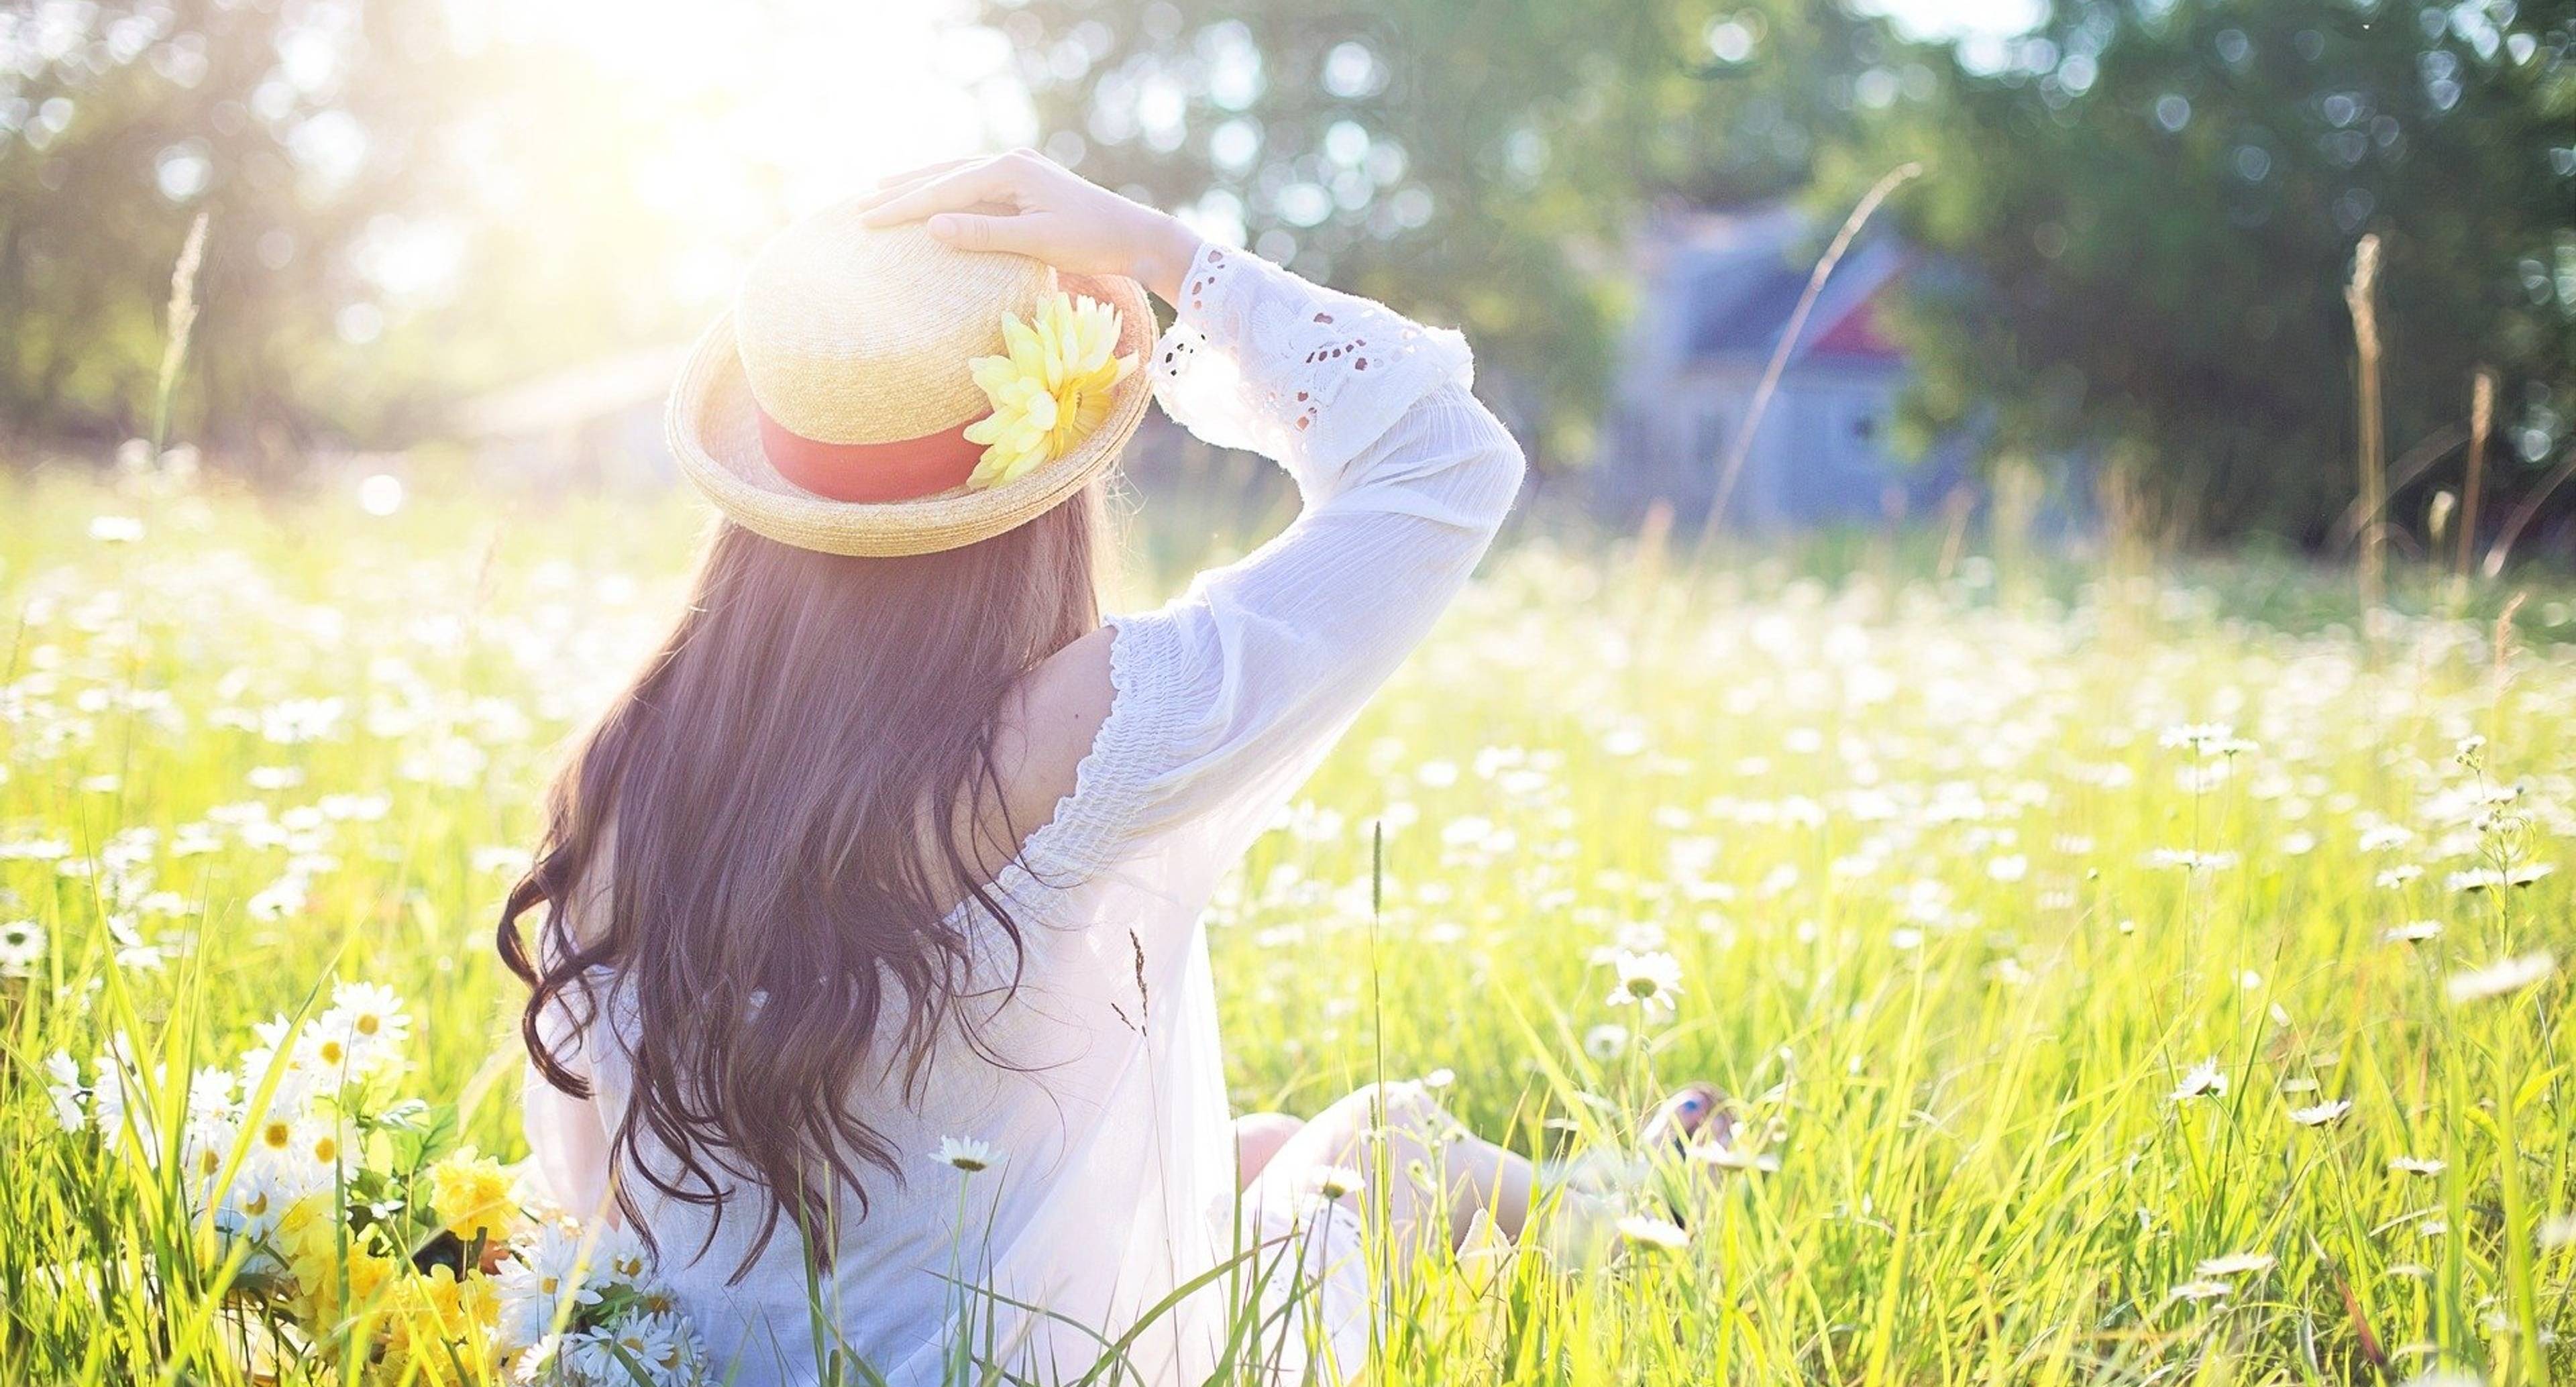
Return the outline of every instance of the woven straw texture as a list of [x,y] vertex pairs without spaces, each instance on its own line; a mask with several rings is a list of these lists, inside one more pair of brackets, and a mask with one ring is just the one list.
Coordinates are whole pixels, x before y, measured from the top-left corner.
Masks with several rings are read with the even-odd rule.
[[[981,418],[990,406],[970,380],[967,358],[999,351],[1001,315],[1029,307],[1014,297],[1033,282],[1054,288],[1054,271],[1022,256],[957,252],[923,236],[912,249],[871,260],[924,280],[870,292],[851,285],[844,266],[823,265],[811,321],[782,309],[796,291],[785,279],[764,287],[760,313],[747,302],[716,320],[699,339],[671,394],[666,419],[668,440],[682,473],[730,519],[771,539],[805,549],[852,556],[890,557],[950,550],[1004,533],[1052,509],[1110,468],[1142,418],[1151,396],[1150,356],[1157,323],[1144,289],[1126,277],[1061,277],[1064,291],[1105,301],[1121,315],[1120,355],[1134,355],[1138,366],[1115,390],[1105,422],[1066,454],[1005,485],[980,491],[959,488],[907,502],[865,503],[833,501],[794,487],[770,465],[760,445],[755,399],[745,364],[785,356],[769,340],[746,342],[753,325],[788,333],[803,351],[818,342],[917,343],[911,354],[882,350],[868,365],[845,366],[835,391],[867,402],[844,405],[848,417],[912,418],[886,438],[910,438]],[[973,404],[961,412],[950,405],[941,383],[951,370],[965,382]],[[873,320],[867,330],[820,321],[824,307]],[[825,437],[808,432],[772,408],[771,418],[808,437]],[[856,244],[877,243],[889,233],[867,232]]]
[[754,398],[781,426],[804,438],[835,444],[884,443],[941,433],[981,417],[990,408],[971,378],[969,359],[1003,352],[1002,316],[1005,311],[1027,318],[1057,283],[1051,267],[1026,257],[965,252],[936,241],[918,224],[870,229],[845,205],[802,219],[769,241],[746,272],[735,306],[737,341]]

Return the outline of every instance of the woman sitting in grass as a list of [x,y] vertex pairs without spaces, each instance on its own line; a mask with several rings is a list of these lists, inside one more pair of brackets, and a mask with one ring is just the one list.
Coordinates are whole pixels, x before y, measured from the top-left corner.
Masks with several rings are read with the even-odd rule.
[[[1470,393],[1466,343],[1191,235],[1182,225],[1023,152],[920,171],[791,228],[757,258],[733,311],[707,331],[670,403],[672,446],[722,514],[677,629],[583,741],[553,790],[544,843],[499,932],[505,958],[530,983],[528,1128],[541,1170],[567,1206],[617,1215],[657,1245],[666,1278],[737,1384],[943,1379],[1056,1381],[1118,1358],[1117,1381],[1198,1382],[1232,1361],[1329,1379],[1359,1370],[1371,1335],[1363,1221],[1400,1252],[1492,1227],[1518,1237],[1537,1199],[1530,1162],[1468,1134],[1415,1083],[1365,1088],[1308,1119],[1229,1113],[1201,911],[1212,890],[1467,580],[1518,491],[1523,463],[1512,438]],[[1262,451],[1290,470],[1305,505],[1284,533],[1156,612],[1101,618],[1094,572],[1102,483],[1150,397],[1209,444]],[[1713,1094],[1694,1088],[1666,1106],[1662,1138],[1686,1139],[1714,1116]],[[1178,312],[1159,341],[1142,285]],[[533,948],[515,921],[546,903]]]

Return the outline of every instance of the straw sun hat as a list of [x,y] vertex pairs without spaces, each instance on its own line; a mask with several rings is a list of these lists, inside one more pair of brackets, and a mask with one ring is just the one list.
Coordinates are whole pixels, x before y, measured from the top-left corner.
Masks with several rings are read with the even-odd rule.
[[[668,402],[667,434],[681,470],[727,517],[753,531],[798,548],[852,556],[901,556],[952,549],[993,537],[1046,513],[1109,468],[1143,416],[1151,388],[1145,369],[1156,322],[1143,289],[1129,278],[1067,276],[1024,256],[955,250],[914,224],[873,229],[846,203],[808,217],[784,231],[753,260],[731,311],[715,320],[694,347]],[[1033,324],[1058,292],[1105,304],[1117,314],[1115,352],[1133,364],[1086,412],[1101,415],[1088,432],[1067,429],[1060,451],[998,485],[967,486],[985,449],[964,431],[997,410],[969,363],[1006,353],[1005,315]]]

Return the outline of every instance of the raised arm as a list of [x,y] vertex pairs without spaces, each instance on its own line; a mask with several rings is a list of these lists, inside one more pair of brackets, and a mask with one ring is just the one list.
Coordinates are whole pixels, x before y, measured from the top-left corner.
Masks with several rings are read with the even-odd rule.
[[1040,865],[1078,875],[1107,866],[1146,833],[1190,822],[1190,848],[1223,857],[1288,795],[1464,584],[1518,493],[1523,459],[1507,431],[1470,395],[1471,356],[1458,334],[1415,325],[1381,305],[1311,284],[1245,252],[1202,245],[1177,222],[1024,152],[928,169],[890,181],[867,215],[875,223],[927,218],[932,234],[967,248],[1025,253],[1077,274],[1129,274],[1175,306],[1178,320],[1157,344],[1151,367],[1164,410],[1206,442],[1268,455],[1291,472],[1305,504],[1296,521],[1244,561],[1200,575],[1184,595],[1156,613],[1114,618],[1115,631],[1078,642],[1032,675],[1027,701],[1065,714],[1004,729],[1002,756],[1034,823],[1051,805],[1080,819],[1027,842]]
[[1156,393],[1169,414],[1210,444],[1257,451],[1281,463],[1299,485],[1304,507],[1287,529],[1244,560],[1200,575],[1185,594],[1155,614],[1118,620],[1134,698],[1165,714],[1155,775],[1139,809],[1139,829],[1184,816],[1215,814],[1238,820],[1223,837],[1241,838],[1293,790],[1464,585],[1514,501],[1523,475],[1522,453],[1502,425],[1470,394],[1471,356],[1458,334],[1419,327],[1380,305],[1308,283],[1245,252],[1205,247],[1181,287],[1178,321],[1157,347]]

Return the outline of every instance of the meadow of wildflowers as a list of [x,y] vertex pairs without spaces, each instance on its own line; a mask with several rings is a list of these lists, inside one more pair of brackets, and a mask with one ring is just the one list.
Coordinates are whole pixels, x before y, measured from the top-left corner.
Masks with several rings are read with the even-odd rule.
[[[1652,1093],[1700,1077],[1730,1094],[1736,1140],[1688,1152],[1687,1188],[1631,1200],[1606,1258],[1513,1251],[1481,1224],[1465,1250],[1404,1263],[1375,1380],[1390,1383],[2533,1383],[2576,1379],[2576,1122],[2563,1020],[2576,933],[2576,655],[2565,594],[2536,593],[2511,625],[2453,613],[2430,582],[2367,650],[2293,574],[1911,562],[1866,548],[1818,577],[1776,558],[1675,563],[1528,541],[1508,547],[1222,891],[1210,920],[1237,1104],[1307,1111],[1369,1078],[1422,1076],[1470,1124],[1551,1160],[1615,1149]],[[520,1197],[514,988],[489,948],[498,897],[523,856],[550,747],[612,688],[669,618],[697,521],[684,506],[471,507],[398,494],[260,502],[179,487],[49,482],[0,493],[0,1382],[692,1381],[693,1343],[634,1246]],[[961,1135],[943,1154],[968,1179],[1008,1179],[1010,1157]]]

